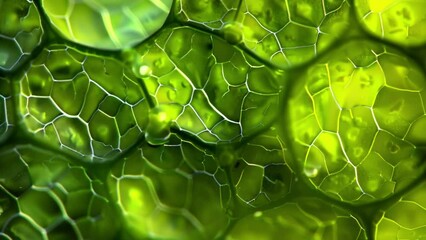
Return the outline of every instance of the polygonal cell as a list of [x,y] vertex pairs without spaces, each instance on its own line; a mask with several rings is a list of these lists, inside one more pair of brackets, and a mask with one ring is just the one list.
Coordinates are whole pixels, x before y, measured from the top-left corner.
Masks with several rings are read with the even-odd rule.
[[384,1],[366,0],[355,0],[355,7],[358,20],[365,29],[371,34],[375,36],[402,46],[418,46],[426,43],[426,17],[425,11],[422,9],[426,8],[426,2],[417,0],[388,0]]
[[221,163],[230,165],[230,174],[235,187],[236,195],[240,202],[252,208],[256,208],[268,205],[270,203],[284,198],[290,193],[294,175],[293,172],[286,163],[287,149],[283,141],[277,133],[277,131],[274,127],[257,136],[237,149],[228,149],[219,151],[218,159]]
[[[412,60],[392,48],[366,41],[353,41],[341,47],[310,67],[293,89],[289,100],[287,113],[290,121],[291,136],[294,140],[293,149],[302,175],[316,188],[330,196],[343,201],[358,204],[384,199],[400,191],[422,175],[425,168],[422,162],[422,150],[418,147],[426,145],[425,138],[413,131],[424,129],[421,120],[425,116],[424,99],[425,76]],[[403,71],[408,74],[396,74]],[[398,56],[398,60],[393,56]]]
[[[275,118],[281,92],[281,86],[286,82],[281,73],[270,70],[249,56],[237,50],[225,42],[217,38],[186,27],[171,29],[166,29],[154,40],[141,45],[137,50],[142,56],[135,54],[129,61],[133,61],[135,74],[139,75],[148,92],[153,99],[157,109],[162,109],[161,116],[171,122],[171,126],[196,136],[201,140],[207,143],[232,142],[251,135],[267,127]],[[148,75],[141,75],[141,70],[146,71]]]
[[426,191],[425,193],[426,182],[424,181],[410,191],[389,207],[381,209],[381,210],[373,224],[375,231],[375,239],[379,240],[392,239],[423,239],[426,235]]
[[148,107],[141,90],[133,75],[125,66],[114,59],[100,56],[86,54],[69,47],[61,45],[54,45],[45,49],[32,63],[31,67],[20,80],[19,111],[28,132],[37,139],[76,155],[81,156],[83,160],[99,162],[114,158],[118,154],[134,145],[141,136],[146,123]]
[[345,0],[322,1],[312,0],[293,0],[283,1],[279,0],[267,1],[244,0],[238,1],[218,1],[212,0],[202,1],[198,4],[185,0],[178,0],[174,10],[179,21],[201,26],[211,31],[218,31],[230,44],[239,44],[259,57],[263,60],[281,68],[287,68],[305,63],[313,59],[317,54],[325,51],[340,37],[350,24],[350,4]]
[[310,239],[314,240],[329,239],[345,239],[358,240],[367,239],[366,233],[363,226],[353,214],[336,206],[327,203],[321,200],[314,198],[302,198],[294,201],[285,203],[278,207],[262,211],[256,211],[255,213],[238,220],[231,230],[227,239],[231,240],[242,239],[278,239],[282,238],[289,239]]
[[96,179],[89,176],[83,167],[75,166],[62,156],[27,145],[9,146],[0,151],[0,207],[1,211],[0,220],[1,231],[11,238],[28,239],[55,239],[60,236],[65,236],[77,239],[113,239],[118,228],[118,223],[114,221],[114,210],[107,200],[104,186]]
[[0,76],[0,143],[6,140],[10,133],[12,129],[14,122],[14,113],[13,111],[14,107],[12,101],[12,90],[11,83],[8,79],[2,78]]
[[162,27],[171,9],[172,0],[158,0],[154,1],[138,0],[134,1],[120,2],[105,0],[42,0],[41,2],[49,21],[58,32],[65,38],[71,41],[90,47],[99,49],[114,50],[129,48],[149,37]]
[[44,31],[42,27],[39,13],[33,1],[34,0],[15,0],[17,1],[0,0],[0,70],[12,71],[20,67],[25,61],[29,59],[29,56],[36,47],[40,45]]
[[157,147],[144,143],[134,152],[129,156],[119,161],[112,169],[108,179],[108,185],[113,198],[121,209],[123,216],[124,226],[123,237],[132,238],[175,239],[212,239],[221,235],[228,225],[230,220],[226,212],[230,197],[230,187],[227,182],[224,170],[219,167],[213,156],[206,150],[197,147],[191,143],[183,140],[172,134],[169,142],[161,146]]

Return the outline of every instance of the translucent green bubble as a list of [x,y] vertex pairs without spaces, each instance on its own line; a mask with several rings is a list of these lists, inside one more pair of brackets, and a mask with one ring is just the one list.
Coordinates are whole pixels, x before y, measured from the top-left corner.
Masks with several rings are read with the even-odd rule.
[[384,1],[368,0],[355,0],[355,6],[358,19],[362,26],[371,34],[391,42],[404,46],[417,46],[426,43],[426,17],[424,10],[426,7],[426,2],[417,0],[410,0],[406,1],[400,0],[388,0]]
[[38,10],[32,0],[18,0],[12,1],[4,0],[0,0],[0,70],[9,71],[13,71],[17,69],[28,60],[30,55],[36,47],[40,45],[44,32]]
[[[294,150],[301,174],[316,188],[328,195],[343,201],[354,203],[364,203],[384,199],[404,189],[411,182],[422,174],[425,168],[421,165],[422,157],[419,147],[425,144],[422,139],[416,136],[411,129],[421,125],[412,125],[424,116],[424,95],[425,77],[413,61],[394,49],[368,41],[354,41],[342,46],[310,67],[292,90],[288,105],[291,134],[295,141]],[[395,70],[407,73],[397,80]],[[411,142],[408,136],[417,141]]]
[[172,118],[170,116],[171,112],[169,112],[166,106],[158,106],[150,110],[148,119],[148,123],[145,134],[145,138],[147,142],[153,145],[161,145],[167,142],[170,137],[170,130]]
[[172,0],[158,0],[152,1],[138,0],[134,1],[120,2],[105,0],[48,0],[42,0],[42,5],[49,20],[56,30],[65,38],[69,40],[92,48],[112,50],[122,49],[131,47],[149,37],[162,27],[169,13],[172,4]]
[[223,31],[224,39],[230,43],[235,45],[241,43],[243,40],[243,28],[242,24],[234,22],[230,22],[225,25],[222,30]]

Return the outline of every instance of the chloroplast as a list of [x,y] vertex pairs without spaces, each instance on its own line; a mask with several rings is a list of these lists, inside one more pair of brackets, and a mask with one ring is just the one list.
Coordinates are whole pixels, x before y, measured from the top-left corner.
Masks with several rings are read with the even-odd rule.
[[120,2],[107,0],[42,0],[42,6],[52,26],[65,38],[76,43],[93,48],[111,50],[125,49],[133,46],[149,37],[159,29],[164,23],[169,13],[172,4],[172,0],[151,0],[153,1],[140,0]]
[[[423,160],[418,147],[425,145],[425,138],[419,136],[418,131],[424,131],[421,121],[425,115],[425,93],[426,79],[421,69],[410,59],[398,51],[384,45],[365,41],[354,41],[346,44],[311,66],[301,78],[293,90],[288,103],[288,115],[292,138],[294,138],[294,153],[301,172],[315,188],[334,198],[351,203],[363,203],[383,199],[401,190],[423,173],[425,167],[420,167]],[[413,127],[417,128],[415,132],[411,131]]]

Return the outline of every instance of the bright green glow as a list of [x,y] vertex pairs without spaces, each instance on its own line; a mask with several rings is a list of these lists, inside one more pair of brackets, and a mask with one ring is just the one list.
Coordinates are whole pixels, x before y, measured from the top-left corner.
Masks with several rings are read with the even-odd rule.
[[243,28],[242,24],[235,22],[230,22],[223,27],[223,33],[224,39],[228,42],[232,44],[238,44],[242,42],[243,40]]
[[121,2],[105,0],[42,0],[42,5],[50,21],[58,32],[65,38],[71,41],[93,48],[113,50],[131,47],[149,37],[163,25],[169,13],[172,4],[172,0],[137,0]]
[[424,181],[406,194],[398,201],[388,208],[382,209],[384,211],[377,217],[378,221],[375,221],[375,239],[380,240],[384,240],[398,236],[399,239],[423,239],[426,235],[426,226],[425,222],[426,216],[426,191],[425,193],[426,182]]
[[[132,1],[102,0],[0,0],[0,239],[189,239],[367,239],[424,239],[426,235],[425,195],[424,191],[426,136],[425,45],[423,0],[380,1],[336,0],[140,0]],[[386,42],[401,46],[399,51]]]
[[146,130],[145,137],[147,142],[153,145],[161,145],[167,142],[170,136],[170,129],[172,118],[170,117],[170,113],[167,108],[167,106],[158,106],[158,107],[151,109],[149,113],[147,129]]
[[340,200],[353,203],[365,203],[385,198],[401,190],[422,173],[424,169],[419,167],[421,156],[414,143],[422,146],[426,143],[422,137],[410,130],[413,126],[422,126],[417,119],[426,115],[424,108],[426,80],[420,69],[414,67],[414,62],[391,48],[385,48],[381,45],[363,41],[355,41],[341,47],[309,68],[291,94],[287,113],[290,117],[291,136],[297,141],[294,149],[297,161],[302,172],[315,187],[327,194]]
[[424,10],[426,7],[426,2],[419,0],[387,0],[383,1],[371,0],[355,0],[355,4],[357,16],[362,26],[372,34],[385,40],[404,46],[418,46],[426,43],[426,15]]

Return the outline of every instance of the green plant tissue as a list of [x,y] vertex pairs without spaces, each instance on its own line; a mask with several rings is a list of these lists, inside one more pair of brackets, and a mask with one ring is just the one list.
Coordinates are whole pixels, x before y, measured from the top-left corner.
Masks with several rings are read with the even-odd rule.
[[246,240],[391,240],[426,240],[426,10],[426,0],[94,0],[0,0],[0,239],[12,240],[107,239],[197,240],[201,239]]

